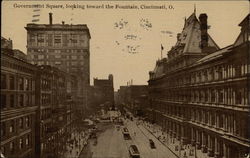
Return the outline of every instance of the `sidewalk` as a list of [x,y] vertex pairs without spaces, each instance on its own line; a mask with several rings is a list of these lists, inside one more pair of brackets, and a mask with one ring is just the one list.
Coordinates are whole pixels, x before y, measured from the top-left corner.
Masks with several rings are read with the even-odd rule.
[[79,133],[75,131],[72,134],[71,132],[71,137],[67,140],[66,145],[67,145],[64,155],[63,153],[64,157],[65,158],[78,158],[83,148],[87,145],[87,141],[89,137],[89,133],[85,131],[85,132],[83,131]]
[[[149,123],[145,123],[140,122],[139,125],[147,130],[153,135],[164,145],[170,149],[173,153],[180,158],[195,158],[195,148],[190,145],[191,144],[185,145],[183,146],[181,150],[179,150],[180,145],[180,141],[175,138],[170,138],[170,136],[166,133],[162,131],[160,126],[156,125],[153,125]],[[201,150],[196,150],[196,158],[208,158],[207,154],[206,153],[202,153]]]

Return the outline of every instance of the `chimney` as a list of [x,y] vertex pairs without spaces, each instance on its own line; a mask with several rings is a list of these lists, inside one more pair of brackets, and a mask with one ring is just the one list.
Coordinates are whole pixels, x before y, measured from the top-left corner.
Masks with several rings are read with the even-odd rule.
[[66,22],[62,21],[62,25],[66,24],[64,23]]
[[49,24],[52,25],[52,19],[53,21],[52,17],[52,13],[49,13]]
[[109,74],[108,78],[109,80],[113,80],[113,75],[111,74]]
[[177,36],[177,41],[181,41],[180,40],[181,33],[178,33]]
[[201,38],[201,46],[200,44],[201,49],[203,49],[207,47],[208,47],[208,38],[207,27],[208,29],[207,22],[207,18],[208,18],[206,14],[202,13],[204,14],[200,14],[199,18],[200,22]]

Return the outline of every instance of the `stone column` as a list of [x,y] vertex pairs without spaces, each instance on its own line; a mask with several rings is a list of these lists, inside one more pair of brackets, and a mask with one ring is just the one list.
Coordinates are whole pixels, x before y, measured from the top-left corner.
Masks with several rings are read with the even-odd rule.
[[220,154],[219,147],[219,142],[216,136],[215,138],[215,149],[214,150],[215,156],[213,157],[218,158],[219,158]]
[[230,129],[232,130],[229,132],[233,134],[234,132],[234,125],[233,114],[231,114],[230,117]]
[[195,139],[196,141],[195,135],[195,131],[193,127],[191,129],[191,141],[192,145],[195,145]]
[[207,152],[207,145],[206,147],[207,140],[205,132],[203,130],[202,135],[202,152],[205,153]]
[[212,125],[212,111],[209,111],[208,114],[208,124],[211,125]]
[[225,113],[222,114],[222,120],[223,118],[222,122],[223,120],[222,125],[223,130],[224,132],[226,128],[225,119]]
[[234,114],[233,119],[233,134],[236,134],[236,127],[237,129],[236,122],[236,118]]
[[[211,138],[209,134],[208,135],[208,151],[212,150],[211,149],[211,139],[209,138]],[[209,157],[209,152],[207,154]]]
[[215,119],[216,123],[214,124],[216,124],[216,128],[219,128],[219,114],[220,116],[219,112],[216,112],[215,117],[216,121]]
[[228,115],[226,114],[224,115],[225,117],[223,125],[224,123],[224,131],[226,131],[227,133],[228,129]]
[[232,66],[232,77],[235,77],[235,69],[233,65]]
[[227,104],[228,104],[228,88],[225,89],[224,98],[224,103]]
[[201,149],[201,145],[200,134],[199,130],[196,130],[196,139],[197,149]]
[[232,94],[232,104],[235,104],[235,98],[236,94],[235,96],[235,90],[233,88],[232,92],[233,96]]
[[230,96],[229,100],[230,100],[229,104],[232,105],[233,103],[233,95],[232,88],[229,88],[229,92]]
[[223,158],[228,158],[227,147],[227,146],[224,142],[223,144]]

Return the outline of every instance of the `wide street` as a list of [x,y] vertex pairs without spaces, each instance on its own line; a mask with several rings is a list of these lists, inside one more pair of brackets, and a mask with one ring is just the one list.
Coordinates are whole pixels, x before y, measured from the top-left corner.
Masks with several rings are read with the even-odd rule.
[[[94,144],[95,140],[90,138],[89,144],[82,153],[80,157],[83,158],[129,158],[129,152],[128,150],[130,145],[134,144],[138,147],[140,154],[141,158],[175,158],[176,156],[165,146],[160,142],[148,131],[141,125],[137,126],[135,121],[131,121],[127,119],[124,122],[124,126],[120,126],[122,128],[118,130],[116,125],[113,123],[109,123],[105,125],[99,122],[98,126],[102,126],[101,128],[107,127],[103,130],[97,134],[97,144]],[[122,133],[122,129],[123,127],[127,127],[131,136],[131,140],[125,140]],[[155,142],[156,149],[151,148],[149,143],[149,139],[151,139]]]

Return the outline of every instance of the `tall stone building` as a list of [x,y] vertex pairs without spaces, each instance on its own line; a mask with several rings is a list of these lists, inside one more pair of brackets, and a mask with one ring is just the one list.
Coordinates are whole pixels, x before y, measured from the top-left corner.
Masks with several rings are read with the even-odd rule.
[[250,141],[249,132],[249,76],[250,72],[249,57],[249,29],[249,14],[239,25],[241,28],[241,32],[233,44],[221,49],[220,50],[207,32],[207,14],[201,14],[198,20],[194,12],[185,22],[184,28],[181,33],[177,35],[177,42],[168,53],[168,57],[158,61],[154,70],[150,72],[149,87],[149,104],[147,111],[151,121],[156,123],[162,127],[171,143],[179,141],[181,146],[191,144],[198,152],[202,152],[209,157],[220,158],[241,158],[249,156]]
[[131,85],[127,86],[120,86],[120,88],[117,93],[118,93],[117,101],[116,103],[117,105],[122,111],[127,110],[128,110],[135,115],[140,116],[142,116],[144,113],[148,99],[148,86],[146,85]]
[[1,140],[0,144],[1,148],[0,151],[5,157],[12,158],[35,158],[35,120],[36,116],[37,106],[35,102],[35,83],[36,77],[37,67],[16,57],[13,52],[11,40],[2,40],[5,38],[1,38],[1,98],[0,112],[1,120],[0,118]]
[[73,124],[73,111],[74,108],[70,99],[72,97],[71,93],[67,92],[67,88],[66,84],[67,80],[71,80],[67,73],[62,71],[57,68],[43,65],[38,67],[36,78],[36,104],[38,108],[36,116],[37,120],[36,125],[36,142],[35,146],[37,158],[48,158],[52,157],[54,158],[63,156],[63,150],[64,150],[67,138],[71,133],[71,131]]
[[62,23],[63,24],[53,24],[52,13],[49,13],[49,24],[39,24],[29,23],[25,28],[27,31],[27,51],[28,59],[32,64],[43,65],[49,65],[60,69],[69,73],[76,74],[77,78],[77,86],[78,88],[77,93],[78,99],[80,103],[85,104],[87,96],[87,88],[89,87],[90,79],[90,54],[89,50],[90,40],[91,36],[90,35],[89,30],[86,24],[79,24],[75,25]]
[[113,80],[113,76],[111,73],[108,77],[108,79],[100,79],[94,78],[94,92],[95,94],[94,99],[96,100],[95,104],[98,106],[101,106],[99,105],[104,104],[105,107],[103,108],[107,109],[111,107],[114,108],[114,93]]

